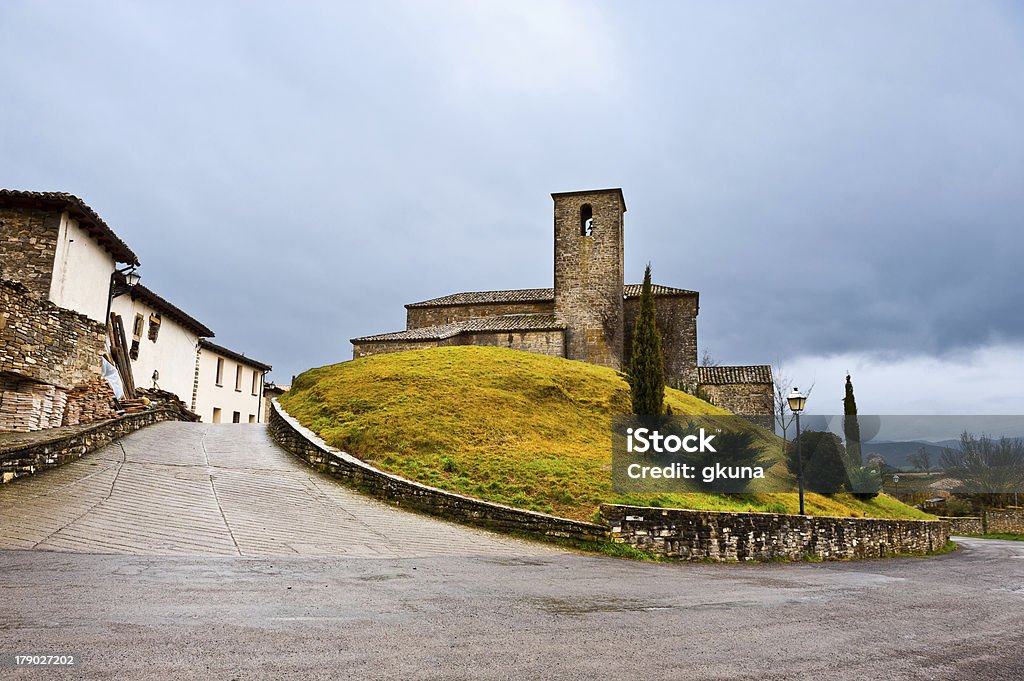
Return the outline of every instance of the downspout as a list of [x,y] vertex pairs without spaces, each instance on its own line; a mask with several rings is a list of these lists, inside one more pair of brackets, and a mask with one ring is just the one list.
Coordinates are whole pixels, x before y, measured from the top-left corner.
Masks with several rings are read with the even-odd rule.
[[264,397],[265,382],[267,371],[265,370],[261,372],[259,389],[257,397],[257,408],[256,412],[257,418],[257,423],[262,423],[263,410],[265,395]]

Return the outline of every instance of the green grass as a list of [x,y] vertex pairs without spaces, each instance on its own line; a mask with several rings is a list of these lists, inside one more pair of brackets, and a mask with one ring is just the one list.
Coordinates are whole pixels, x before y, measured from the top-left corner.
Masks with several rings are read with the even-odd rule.
[[[629,388],[616,371],[583,363],[499,348],[451,347],[374,356],[310,370],[297,377],[290,391],[279,399],[286,410],[329,444],[357,456],[382,469],[410,479],[477,498],[581,520],[592,520],[599,503],[618,503],[708,510],[795,513],[798,509],[797,494],[615,494],[611,488],[611,417],[630,412]],[[829,497],[809,493],[805,503],[810,514],[852,517],[933,518],[883,495],[864,502],[844,493]],[[676,414],[709,415],[728,413],[686,393],[667,389],[666,402]],[[769,474],[788,477],[784,464],[778,463]],[[760,431],[766,445],[775,436]]]

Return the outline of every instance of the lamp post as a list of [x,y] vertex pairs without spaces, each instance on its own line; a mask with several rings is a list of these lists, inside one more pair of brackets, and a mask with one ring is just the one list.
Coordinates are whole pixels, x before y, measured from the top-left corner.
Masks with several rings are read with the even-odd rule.
[[894,474],[893,476],[893,480],[895,488],[895,497],[898,501],[899,498],[898,491],[898,485],[900,478],[898,474]]
[[123,270],[119,270],[115,269],[111,274],[108,290],[108,301],[105,322],[109,327],[110,321],[110,316],[113,299],[125,293],[127,293],[135,286],[139,284],[141,277],[135,270],[135,266],[130,266]]
[[799,509],[800,515],[805,515],[804,490],[804,469],[802,455],[802,445],[800,437],[800,415],[805,407],[807,396],[800,392],[798,388],[794,388],[787,399],[789,407],[795,416],[796,420],[796,436],[798,460],[798,475]]

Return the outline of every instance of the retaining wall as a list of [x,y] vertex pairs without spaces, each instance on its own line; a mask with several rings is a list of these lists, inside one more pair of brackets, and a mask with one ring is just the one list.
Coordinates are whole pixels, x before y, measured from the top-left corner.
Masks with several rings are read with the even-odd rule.
[[601,505],[602,516],[609,522],[612,540],[663,556],[684,560],[777,560],[868,558],[883,557],[895,554],[923,554],[943,548],[949,539],[950,527],[946,521],[900,520],[810,516],[759,513],[737,513],[639,507],[616,505]]
[[953,534],[966,535],[995,534],[1024,534],[1024,508],[1010,508],[1006,509],[997,509],[985,511],[982,516],[954,517],[942,518],[950,523]]
[[28,444],[14,444],[0,450],[0,483],[6,483],[16,478],[37,473],[77,459],[85,454],[96,450],[130,433],[157,422],[189,419],[176,409],[162,408],[95,423],[86,427],[62,428],[51,437],[40,437],[41,433],[35,433]]
[[357,458],[327,445],[314,433],[304,427],[282,409],[275,398],[272,403],[268,425],[273,438],[288,451],[318,470],[344,481],[346,484],[392,504],[459,522],[500,531],[517,532],[546,537],[567,538],[592,541],[606,539],[607,530],[604,526],[561,518],[475,499],[418,483],[381,471]]
[[658,555],[683,560],[744,560],[872,558],[901,554],[925,554],[945,547],[951,531],[947,521],[890,520],[755,513],[730,513],[626,506],[605,504],[600,507],[608,526],[570,520],[478,500],[411,481],[379,470],[355,457],[331,447],[289,415],[273,400],[268,423],[272,436],[281,446],[313,467],[371,495],[397,505],[452,520],[496,530],[588,540],[614,540]]

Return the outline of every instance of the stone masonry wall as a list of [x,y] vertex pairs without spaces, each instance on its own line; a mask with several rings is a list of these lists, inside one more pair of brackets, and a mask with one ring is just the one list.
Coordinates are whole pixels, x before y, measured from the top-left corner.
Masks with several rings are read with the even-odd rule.
[[421,307],[407,308],[407,329],[421,328],[498,315],[542,313],[552,313],[554,308],[553,301],[532,303],[507,303],[454,305],[430,307]]
[[53,210],[24,208],[0,208],[0,279],[20,282],[37,298],[48,300],[62,212]]
[[968,516],[964,517],[947,517],[942,519],[950,523],[951,533],[955,535],[979,535],[985,533],[983,518],[975,516]]
[[613,541],[629,544],[639,549],[679,560],[777,560],[872,558],[901,554],[923,554],[942,549],[949,539],[950,527],[947,521],[897,520],[787,515],[760,513],[734,513],[608,505],[602,505],[601,512],[610,525]]
[[485,332],[465,334],[458,337],[458,345],[468,345],[502,347],[528,352],[558,357],[565,357],[565,345],[564,332],[560,330],[546,331]]
[[558,357],[565,357],[565,342],[562,330],[546,331],[481,332],[461,334],[444,340],[369,341],[353,344],[353,359],[374,355],[440,347],[470,345],[501,347]]
[[1002,533],[1015,534],[1024,534],[1024,508],[1014,508],[1010,509],[988,510],[985,515],[987,533],[991,533],[998,534]]
[[446,346],[457,344],[455,338],[439,340],[431,340],[383,341],[374,341],[353,343],[353,359],[380,354],[417,350]]
[[953,533],[963,535],[1000,534],[1024,534],[1024,508],[1011,508],[1007,509],[997,509],[985,511],[982,516],[954,517],[942,518],[950,523]]
[[[655,298],[656,322],[661,339],[665,365],[666,381],[669,386],[692,392],[697,386],[697,324],[696,324],[698,300],[697,296],[660,296]],[[635,324],[640,312],[640,298],[629,298],[624,301],[624,366],[628,366],[630,360]]]
[[274,399],[268,426],[273,437],[283,448],[318,470],[341,480],[348,485],[392,504],[459,522],[491,529],[547,537],[569,538],[583,540],[600,540],[606,537],[606,527],[504,506],[467,497],[424,485],[381,471],[350,455],[330,447],[288,415]]
[[29,379],[68,389],[101,375],[101,355],[104,349],[105,328],[84,316],[33,296],[27,287],[19,283],[0,280],[0,372],[11,372]]
[[740,383],[719,385],[703,384],[699,387],[713,405],[726,409],[735,414],[749,417],[750,420],[767,429],[774,430],[774,390],[771,383]]
[[4,445],[0,440],[0,482],[6,483],[16,478],[37,473],[77,459],[85,454],[100,448],[125,435],[157,422],[182,419],[182,415],[174,409],[156,409],[107,421],[99,422],[88,427],[67,428],[51,437],[13,445]]
[[[622,369],[624,349],[623,316],[623,214],[625,210],[619,192],[587,192],[554,196],[555,246],[554,261],[554,310],[559,321],[566,324],[566,358],[618,369]],[[581,210],[584,205],[591,205],[593,218],[592,234],[588,237],[581,233]]]

